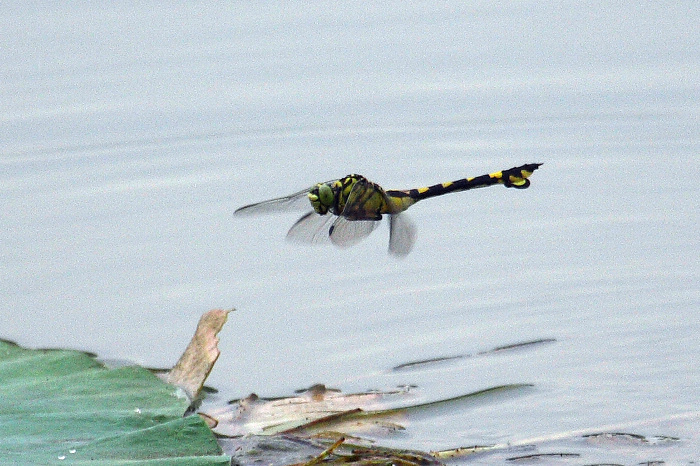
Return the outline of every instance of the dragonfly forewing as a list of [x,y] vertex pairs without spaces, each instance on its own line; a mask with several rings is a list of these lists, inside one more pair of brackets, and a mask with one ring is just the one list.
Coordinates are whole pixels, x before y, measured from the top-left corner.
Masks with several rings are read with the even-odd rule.
[[239,208],[234,213],[234,215],[240,216],[270,213],[276,213],[288,211],[305,210],[311,206],[307,196],[311,188],[309,188],[290,195],[247,205]]
[[[251,204],[241,207],[234,211],[234,215],[240,216],[282,212],[289,211],[307,210],[311,205],[310,201],[308,197],[310,191],[319,185],[315,185],[292,194]],[[330,180],[320,184],[326,184],[331,185],[339,180]]]

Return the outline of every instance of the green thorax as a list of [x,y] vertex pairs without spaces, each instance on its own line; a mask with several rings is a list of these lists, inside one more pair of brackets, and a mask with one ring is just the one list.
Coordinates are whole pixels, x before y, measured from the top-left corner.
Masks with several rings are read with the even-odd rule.
[[394,213],[393,203],[387,196],[386,192],[378,185],[357,174],[353,174],[334,181],[318,184],[312,188],[308,194],[309,200],[315,212],[321,215],[325,215],[329,212],[334,215],[342,216],[350,220],[379,220],[383,214]]

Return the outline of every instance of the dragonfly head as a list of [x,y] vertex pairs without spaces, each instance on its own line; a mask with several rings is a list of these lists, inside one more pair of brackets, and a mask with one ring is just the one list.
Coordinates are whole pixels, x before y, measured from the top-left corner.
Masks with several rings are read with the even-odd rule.
[[314,210],[320,215],[326,215],[333,206],[335,198],[335,194],[332,187],[327,183],[319,183],[311,189],[307,196],[309,199]]

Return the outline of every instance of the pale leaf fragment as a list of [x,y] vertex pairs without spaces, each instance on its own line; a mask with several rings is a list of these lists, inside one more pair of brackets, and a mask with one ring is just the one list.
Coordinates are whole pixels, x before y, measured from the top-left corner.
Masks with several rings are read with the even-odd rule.
[[372,392],[349,394],[344,394],[321,385],[315,385],[293,397],[277,399],[262,399],[254,394],[234,402],[225,407],[211,410],[206,413],[209,425],[216,423],[214,430],[217,434],[227,436],[236,436],[249,434],[272,435],[293,430],[309,424],[321,423],[329,429],[337,421],[343,421],[357,411],[380,409],[393,400],[399,401],[406,398],[410,398],[414,395],[403,389],[380,392]]
[[195,399],[199,394],[220,353],[217,346],[219,341],[217,335],[225,323],[230,310],[215,309],[207,312],[201,317],[194,335],[188,346],[174,367],[170,370],[165,378],[166,382],[176,385],[185,390],[191,399]]

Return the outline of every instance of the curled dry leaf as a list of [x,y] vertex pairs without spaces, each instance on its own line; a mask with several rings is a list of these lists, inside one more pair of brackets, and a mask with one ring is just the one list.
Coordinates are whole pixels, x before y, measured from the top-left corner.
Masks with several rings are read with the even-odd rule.
[[220,435],[231,436],[251,434],[272,435],[291,430],[321,421],[325,423],[332,421],[334,425],[360,411],[381,409],[393,400],[399,401],[413,398],[413,394],[405,389],[348,394],[344,394],[319,384],[315,385],[293,397],[274,399],[263,399],[254,394],[242,399],[232,402],[229,406],[207,412],[206,416],[216,421],[215,432]]
[[381,392],[377,391],[352,394],[343,394],[335,390],[330,390],[321,385],[316,385],[294,397],[271,399],[262,399],[253,394],[244,399],[234,401],[227,407],[206,412],[206,416],[216,422],[215,433],[225,436],[292,434],[302,436],[308,436],[325,431],[337,431],[345,433],[394,432],[403,430],[407,416],[416,419],[420,417],[440,415],[446,412],[452,412],[458,405],[490,403],[499,397],[511,397],[529,390],[530,384],[512,384],[492,387],[453,397],[422,403],[410,403],[412,397],[415,402],[415,393],[405,389]]
[[174,367],[166,374],[165,381],[178,386],[187,392],[191,399],[195,399],[199,394],[220,353],[217,346],[219,341],[217,335],[225,323],[230,310],[215,309],[207,312],[201,317],[194,335],[188,346]]

